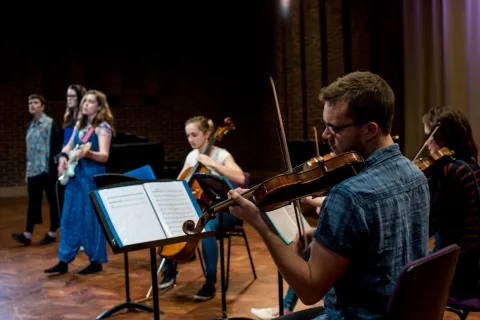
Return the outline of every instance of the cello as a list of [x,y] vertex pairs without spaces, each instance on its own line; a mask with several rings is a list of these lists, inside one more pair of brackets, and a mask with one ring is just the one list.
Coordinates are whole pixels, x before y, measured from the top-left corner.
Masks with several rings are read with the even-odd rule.
[[[327,160],[322,159],[309,166],[305,163],[292,169],[286,145],[286,140],[280,115],[280,111],[272,78],[271,80],[276,102],[278,119],[282,134],[284,149],[284,156],[288,169],[287,171],[271,178],[245,191],[242,196],[251,201],[263,212],[271,211],[288,205],[293,202],[298,202],[299,199],[311,195],[324,195],[335,185],[357,174],[364,167],[364,160],[361,155],[355,152],[348,152],[333,156]],[[199,219],[196,224],[191,220],[184,221],[183,230],[186,235],[195,235],[201,232],[210,219],[214,219],[217,212],[228,211],[228,208],[236,204],[232,199],[228,199],[207,208]],[[295,210],[300,239],[306,236],[300,219],[297,210]],[[295,208],[300,207],[295,204]]]
[[[211,202],[200,186],[196,179],[193,177],[195,173],[199,172],[210,173],[210,170],[204,166],[198,161],[195,166],[186,168],[179,176],[178,180],[185,180],[189,186],[192,193],[199,206],[202,211],[209,206]],[[167,245],[162,247],[157,250],[158,254],[163,257],[169,257],[174,259],[178,262],[187,260],[193,256],[200,240],[196,239],[193,239],[188,241]],[[207,145],[202,154],[209,154],[212,148],[217,141],[221,141],[223,137],[235,129],[234,123],[230,117],[224,118],[224,126],[217,129],[209,138]]]

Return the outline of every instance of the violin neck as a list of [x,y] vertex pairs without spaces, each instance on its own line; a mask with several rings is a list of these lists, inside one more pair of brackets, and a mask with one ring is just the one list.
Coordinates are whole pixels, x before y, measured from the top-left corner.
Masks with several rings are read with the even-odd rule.
[[[228,211],[229,207],[235,205],[236,203],[235,201],[231,199],[227,199],[227,200],[222,201],[208,208],[208,211],[211,213],[221,212],[224,211]],[[241,196],[247,199],[251,196],[254,190],[254,188],[248,190],[241,194]]]

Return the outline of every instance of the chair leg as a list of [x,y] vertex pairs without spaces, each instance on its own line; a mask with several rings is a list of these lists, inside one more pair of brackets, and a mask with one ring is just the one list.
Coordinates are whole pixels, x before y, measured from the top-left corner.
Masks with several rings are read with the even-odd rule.
[[250,261],[252,270],[254,277],[254,279],[257,279],[257,277],[253,261],[249,246],[245,231],[244,233],[243,231],[243,237],[245,241],[246,246]]
[[461,320],[466,320],[470,312],[471,311],[464,311],[463,314],[463,319]]
[[466,320],[468,316],[469,312],[469,311],[462,311],[458,309],[450,307],[451,306],[447,306],[445,307],[446,311],[448,311],[454,313],[459,316],[460,320]]
[[204,276],[206,276],[206,271],[203,259],[203,256],[202,256],[200,248],[197,247],[197,254],[198,254],[202,269]]
[[231,240],[232,236],[228,237],[228,247],[227,260],[227,264],[226,281],[225,290],[229,289],[228,288],[229,282],[230,264],[231,248]]

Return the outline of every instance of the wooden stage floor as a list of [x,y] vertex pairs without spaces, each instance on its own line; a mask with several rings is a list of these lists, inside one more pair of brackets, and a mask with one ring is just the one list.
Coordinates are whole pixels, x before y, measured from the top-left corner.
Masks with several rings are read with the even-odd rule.
[[[41,247],[38,243],[48,229],[48,206],[44,204],[44,224],[36,226],[31,247],[23,247],[16,244],[10,237],[10,233],[23,231],[26,211],[26,198],[13,199],[0,199],[0,320],[16,320],[43,319],[47,320],[72,319],[93,319],[102,312],[124,301],[125,296],[123,254],[113,255],[108,246],[109,260],[101,273],[88,276],[76,276],[67,286],[66,282],[72,277],[71,271],[78,271],[89,263],[87,256],[81,251],[69,267],[70,273],[49,279],[42,271],[57,262],[57,243]],[[234,237],[231,256],[230,282],[227,294],[227,312],[230,317],[245,317],[254,318],[249,308],[277,306],[278,297],[277,271],[267,250],[256,233],[247,226],[247,233],[258,277],[254,282],[243,239]],[[209,319],[221,316],[221,297],[219,284],[216,297],[206,302],[194,302],[193,297],[205,281],[198,258],[194,261],[179,265],[179,274],[175,288],[165,292],[160,292],[159,304],[162,311],[161,319],[172,320]],[[132,300],[144,298],[150,286],[150,263],[148,250],[129,253],[130,275],[130,287]],[[153,313],[123,311],[107,319],[153,319]],[[446,313],[444,319],[458,319],[454,315]],[[480,314],[472,314],[468,319],[480,319]],[[297,306],[297,310],[305,309],[300,301]],[[150,300],[145,304],[152,305]],[[284,292],[288,288],[285,283]]]

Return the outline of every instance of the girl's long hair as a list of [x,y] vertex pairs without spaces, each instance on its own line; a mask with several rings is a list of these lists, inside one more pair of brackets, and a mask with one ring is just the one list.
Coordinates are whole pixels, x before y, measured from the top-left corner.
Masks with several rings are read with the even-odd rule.
[[[89,94],[95,95],[98,104],[100,108],[92,124],[94,128],[98,127],[102,122],[106,122],[110,125],[111,129],[112,135],[115,135],[114,124],[114,118],[112,113],[106,96],[103,92],[96,90],[89,90],[83,97],[80,104],[80,108],[82,107],[86,99]],[[79,119],[79,128],[82,129],[86,127],[88,121],[88,117],[82,113]]]
[[430,109],[423,117],[423,121],[428,127],[433,128],[440,123],[440,126],[435,134],[434,138],[437,144],[441,147],[446,147],[455,152],[455,157],[466,159],[473,159],[478,162],[478,150],[475,142],[470,124],[465,114],[459,109],[446,106],[444,107],[438,107]]

